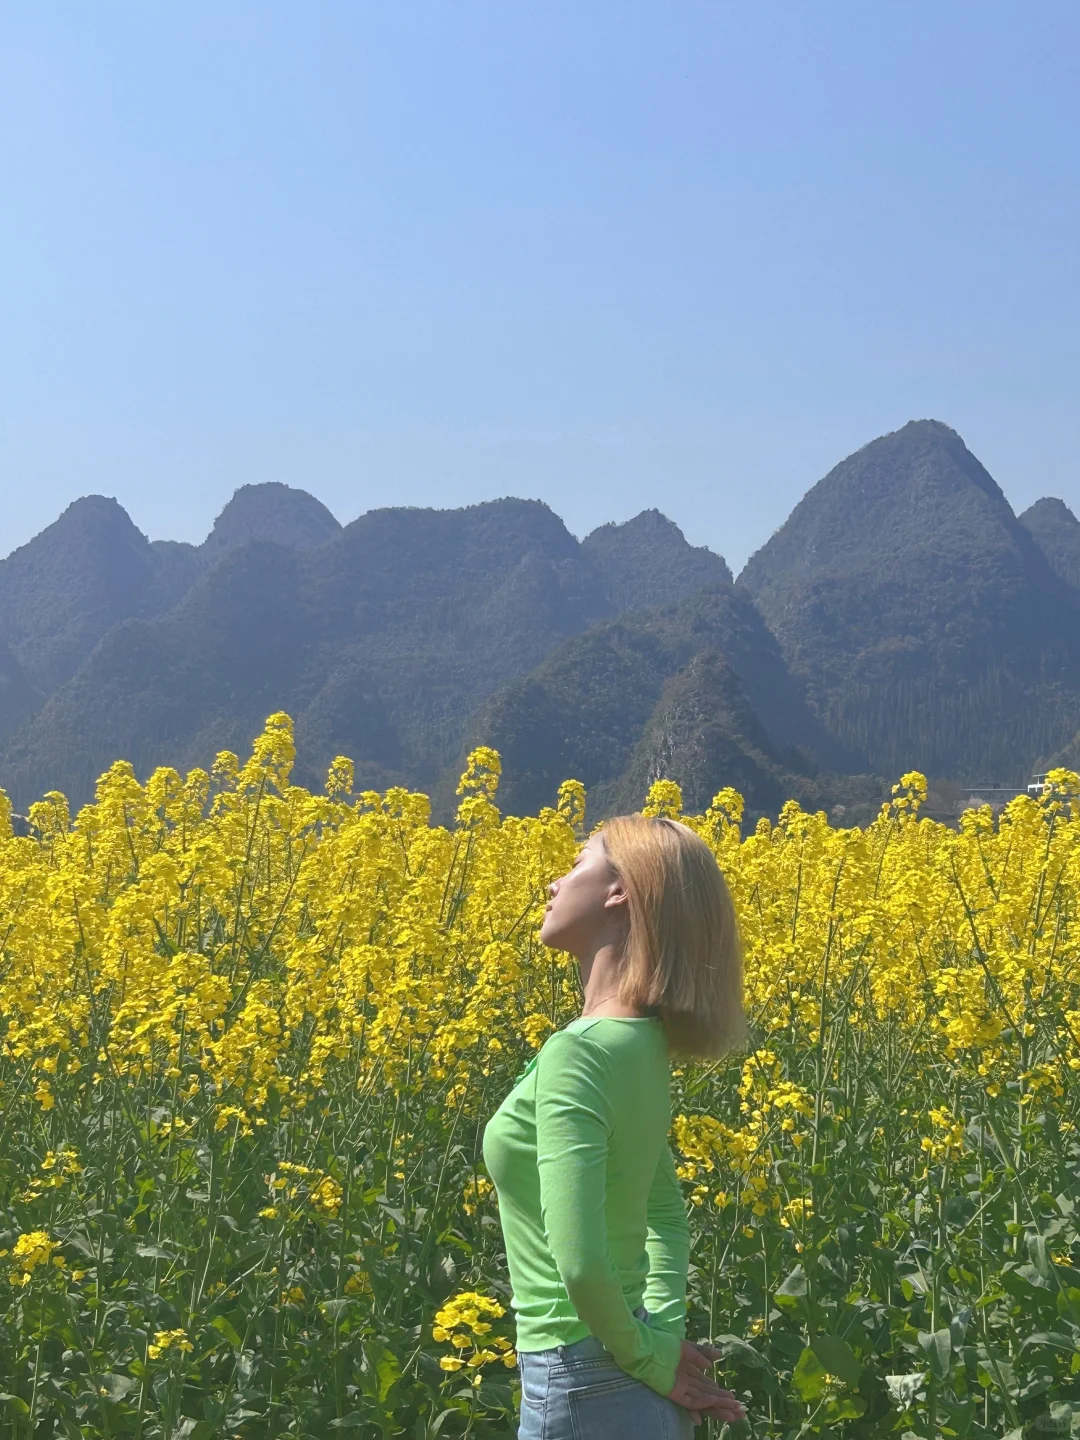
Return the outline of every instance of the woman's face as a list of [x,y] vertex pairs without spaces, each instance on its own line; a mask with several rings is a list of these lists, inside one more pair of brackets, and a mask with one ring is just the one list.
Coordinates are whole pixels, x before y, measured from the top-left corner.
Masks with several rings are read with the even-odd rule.
[[620,936],[626,924],[626,890],[622,880],[608,859],[601,833],[596,833],[584,844],[567,874],[549,884],[549,899],[540,933],[541,942],[554,948],[565,950],[579,957]]

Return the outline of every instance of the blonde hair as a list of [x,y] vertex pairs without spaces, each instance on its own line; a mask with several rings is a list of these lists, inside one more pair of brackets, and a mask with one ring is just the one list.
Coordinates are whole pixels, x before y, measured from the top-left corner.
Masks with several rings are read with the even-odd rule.
[[743,1004],[743,956],[736,914],[726,881],[711,850],[694,831],[673,819],[635,814],[606,819],[599,832],[609,861],[627,886],[629,922],[618,993],[623,1002],[660,1015],[672,1053],[689,1058],[716,1058],[747,1043],[748,1029]]

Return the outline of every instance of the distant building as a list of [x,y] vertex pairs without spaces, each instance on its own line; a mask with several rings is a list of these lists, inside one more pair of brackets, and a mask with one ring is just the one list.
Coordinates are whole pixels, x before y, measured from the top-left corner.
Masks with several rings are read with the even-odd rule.
[[1037,798],[1047,787],[1047,772],[1043,772],[1032,776],[1027,788],[1027,794]]
[[974,784],[969,787],[969,795],[968,802],[969,806],[976,806],[987,803],[996,811],[1013,799],[1027,792],[1022,788],[1001,786],[995,783],[985,785]]

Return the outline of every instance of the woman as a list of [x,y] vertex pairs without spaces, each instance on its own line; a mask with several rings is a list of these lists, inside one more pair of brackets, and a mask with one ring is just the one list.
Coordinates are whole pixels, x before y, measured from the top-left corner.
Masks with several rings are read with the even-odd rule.
[[585,997],[581,1015],[547,1039],[485,1128],[482,1153],[496,1190],[510,1276],[522,1388],[519,1440],[680,1440],[706,1415],[733,1422],[746,1413],[735,1395],[716,1385],[708,1371],[722,1352],[684,1339],[689,1236],[685,1207],[667,1137],[670,1126],[669,1055],[715,1057],[745,1042],[741,949],[731,897],[711,851],[692,830],[674,821],[637,815],[611,819],[584,844],[567,875],[551,884],[540,940],[577,957]]

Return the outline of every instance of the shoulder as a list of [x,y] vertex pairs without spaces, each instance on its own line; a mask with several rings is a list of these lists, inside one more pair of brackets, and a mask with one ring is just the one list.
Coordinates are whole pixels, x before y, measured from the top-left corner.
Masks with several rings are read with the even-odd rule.
[[549,1036],[539,1052],[541,1063],[548,1069],[570,1067],[599,1073],[614,1074],[625,1068],[637,1070],[645,1063],[645,1052],[656,1050],[655,1037],[646,1033],[646,1027],[620,1024],[602,1017],[556,1031]]
[[542,1088],[553,1079],[573,1076],[600,1082],[611,1072],[611,1057],[606,1047],[598,1041],[595,1026],[589,1025],[571,1030],[566,1028],[553,1032],[542,1045],[537,1055],[537,1083]]
[[566,1060],[576,1057],[595,1062],[606,1054],[606,1047],[599,1041],[596,1021],[573,1030],[565,1028],[552,1032],[538,1051],[538,1059],[549,1060]]

